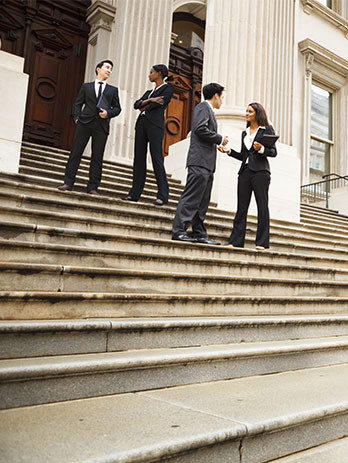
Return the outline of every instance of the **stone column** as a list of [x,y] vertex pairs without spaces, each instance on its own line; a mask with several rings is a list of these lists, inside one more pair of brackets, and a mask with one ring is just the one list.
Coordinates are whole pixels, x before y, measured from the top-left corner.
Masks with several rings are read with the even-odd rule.
[[[259,101],[265,108],[276,132],[280,137],[278,148],[283,149],[283,155],[276,160],[271,160],[271,169],[275,175],[278,168],[280,174],[292,179],[288,184],[272,180],[278,176],[272,175],[271,203],[279,218],[284,212],[284,203],[290,195],[296,199],[289,207],[293,212],[287,217],[298,221],[298,193],[294,190],[300,187],[297,170],[299,165],[295,150],[291,147],[292,141],[294,54],[294,29],[295,7],[293,0],[245,0],[241,1],[221,0],[207,0],[207,10],[205,44],[203,71],[203,84],[214,81],[221,83],[226,89],[224,106],[217,114],[220,132],[229,135],[235,148],[240,150],[240,134],[245,125],[245,109],[249,102]],[[239,165],[231,160],[224,158],[219,154],[213,198],[222,207],[236,209],[236,197],[235,184]],[[277,198],[273,194],[278,186],[284,193],[278,192]],[[250,211],[256,211],[254,205]]]
[[0,113],[0,171],[14,174],[18,173],[21,146],[27,93],[29,75],[23,73],[24,58],[5,52],[0,50],[0,72],[2,76],[0,90],[0,99],[2,106],[2,110]]
[[172,22],[172,0],[113,0],[116,10],[116,16],[111,33],[109,49],[109,57],[115,63],[110,83],[117,86],[120,90],[120,95],[122,110],[121,114],[111,124],[111,131],[107,145],[105,158],[112,160],[131,164],[133,159],[134,131],[135,122],[138,112],[133,109],[134,101],[140,97],[146,89],[153,88],[148,79],[149,71],[152,65],[162,63],[168,65]]
[[95,77],[95,64],[102,60],[108,58],[111,41],[112,24],[115,18],[116,10],[115,6],[112,3],[112,1],[100,0],[94,0],[88,9],[87,14],[87,21],[90,26],[89,43],[85,74],[85,81],[92,81]]

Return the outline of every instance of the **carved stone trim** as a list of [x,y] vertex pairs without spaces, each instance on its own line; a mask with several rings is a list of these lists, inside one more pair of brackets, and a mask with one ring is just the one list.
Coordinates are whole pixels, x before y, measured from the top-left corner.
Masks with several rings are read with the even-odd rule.
[[87,21],[91,28],[90,34],[94,34],[97,30],[102,29],[106,30],[111,33],[111,26],[116,14],[116,8],[102,0],[97,0],[87,9]]
[[314,12],[318,14],[323,17],[338,28],[344,32],[346,38],[348,39],[348,20],[333,10],[324,5],[317,0],[301,0],[305,13],[310,14]]
[[305,55],[306,63],[306,72],[311,71],[314,61],[316,61],[334,71],[344,77],[348,77],[348,61],[329,50],[323,47],[310,39],[305,39],[299,43],[299,48],[301,52]]

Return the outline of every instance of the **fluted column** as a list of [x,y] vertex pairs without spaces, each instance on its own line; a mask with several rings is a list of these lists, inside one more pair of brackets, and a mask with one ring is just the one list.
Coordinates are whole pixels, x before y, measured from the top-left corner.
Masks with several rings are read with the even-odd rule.
[[203,77],[204,82],[217,81],[226,87],[225,104],[219,115],[219,119],[233,121],[235,125],[239,127],[244,117],[246,105],[254,100],[263,104],[283,143],[292,144],[292,101],[294,46],[294,0],[243,0],[243,6],[240,1],[222,0],[207,0],[207,12]]
[[109,56],[114,63],[114,69],[109,82],[119,87],[122,110],[121,115],[112,122],[111,131],[106,150],[106,158],[117,161],[131,163],[133,158],[134,128],[135,120],[139,113],[133,109],[134,101],[140,97],[146,89],[153,88],[148,79],[149,71],[152,65],[162,63],[168,65],[172,22],[172,0],[112,0],[116,10],[116,15],[110,39]]

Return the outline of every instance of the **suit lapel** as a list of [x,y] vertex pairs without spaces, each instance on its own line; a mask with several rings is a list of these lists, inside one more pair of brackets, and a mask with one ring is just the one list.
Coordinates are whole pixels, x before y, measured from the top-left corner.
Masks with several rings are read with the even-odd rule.
[[97,97],[95,91],[95,82],[90,82],[89,85],[89,91],[91,95],[95,100],[97,103]]
[[259,141],[262,137],[265,131],[265,129],[263,128],[259,128],[259,129],[255,137],[254,141]]

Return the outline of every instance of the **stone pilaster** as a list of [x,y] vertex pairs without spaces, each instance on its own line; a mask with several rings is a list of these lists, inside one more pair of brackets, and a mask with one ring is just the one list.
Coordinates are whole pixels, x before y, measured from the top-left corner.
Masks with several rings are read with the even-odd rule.
[[0,99],[2,106],[2,110],[0,113],[0,171],[14,174],[18,173],[25,111],[29,75],[23,73],[24,62],[24,58],[5,52],[0,50],[0,72],[2,77],[0,88]]

